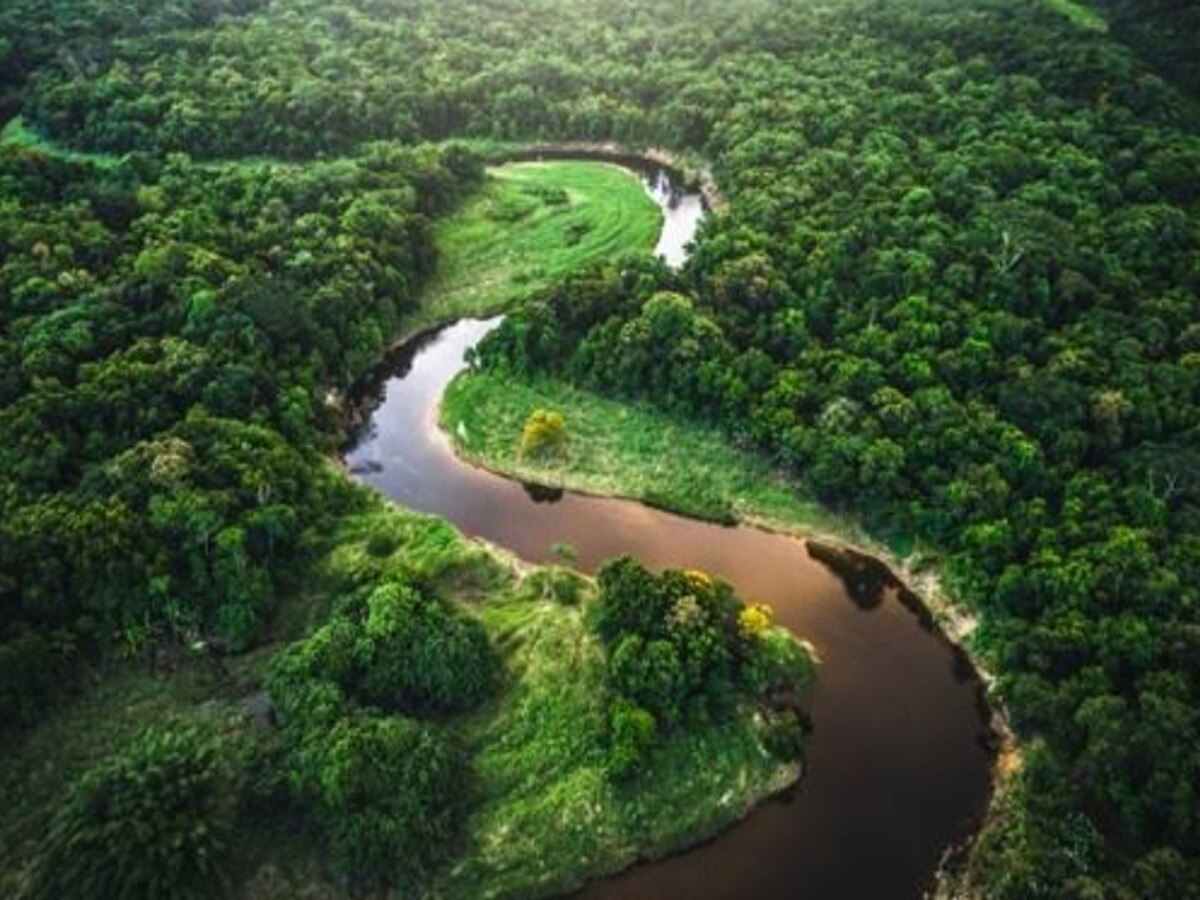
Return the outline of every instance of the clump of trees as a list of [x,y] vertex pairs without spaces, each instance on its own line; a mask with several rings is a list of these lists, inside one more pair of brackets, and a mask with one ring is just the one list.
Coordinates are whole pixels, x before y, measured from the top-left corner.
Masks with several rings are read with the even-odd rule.
[[221,894],[226,885],[224,868],[237,801],[237,774],[228,748],[209,728],[178,722],[149,727],[126,746],[79,777],[55,816],[42,843],[29,890],[31,900],[55,900],[65,897],[93,900],[121,897],[134,900],[207,898]]
[[289,784],[294,798],[311,812],[330,838],[335,863],[351,882],[414,889],[451,852],[469,797],[469,767],[449,733],[429,717],[473,709],[497,688],[501,665],[479,621],[406,581],[390,581],[347,600],[329,622],[306,639],[291,645],[273,661],[267,687],[283,724]]
[[[610,696],[609,773],[618,780],[634,776],[657,742],[673,730],[725,717],[740,704],[758,705],[769,711],[774,730],[788,722],[799,735],[798,699],[813,677],[813,662],[803,647],[785,632],[773,628],[766,606],[744,606],[728,584],[697,571],[669,571],[656,575],[631,558],[625,557],[606,563],[598,574],[599,595],[587,612],[589,623],[606,647],[606,681]],[[771,739],[767,745],[786,759],[796,759],[802,751],[802,740],[791,744]]]

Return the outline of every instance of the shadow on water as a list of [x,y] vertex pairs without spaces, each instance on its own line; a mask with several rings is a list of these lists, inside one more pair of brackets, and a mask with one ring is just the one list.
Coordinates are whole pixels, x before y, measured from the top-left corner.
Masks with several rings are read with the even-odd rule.
[[535,503],[558,503],[563,499],[565,492],[563,488],[530,483],[523,483],[523,487],[527,496]]

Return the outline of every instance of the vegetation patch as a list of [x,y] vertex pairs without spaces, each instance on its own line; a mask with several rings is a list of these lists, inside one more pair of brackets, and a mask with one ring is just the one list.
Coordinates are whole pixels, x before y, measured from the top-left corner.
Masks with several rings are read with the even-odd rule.
[[614,258],[628,252],[650,250],[657,238],[663,217],[634,174],[615,166],[585,161],[564,160],[538,163],[514,163],[490,169],[484,189],[435,226],[434,235],[439,261],[422,299],[421,310],[410,320],[413,328],[451,319],[493,313],[522,296],[545,288],[585,263]]
[[[607,645],[593,620],[603,606],[594,581],[565,569],[539,568],[520,576],[436,519],[367,501],[367,509],[341,519],[306,588],[292,597],[277,643],[223,663],[191,655],[156,673],[135,665],[107,674],[100,687],[73,700],[47,723],[14,739],[0,763],[0,787],[14,800],[2,819],[5,894],[46,898],[69,882],[72,896],[112,896],[114,876],[132,896],[207,897],[228,883],[255,897],[293,896],[300,890],[335,899],[383,884],[461,898],[548,895],[710,836],[796,779],[795,748],[781,753],[749,662],[745,678],[732,674],[727,704],[679,706],[687,727],[668,714],[643,744],[636,777],[616,777],[612,761],[621,749]],[[109,841],[101,853],[86,842],[126,809],[136,810],[138,847],[163,847],[121,864],[122,845]],[[256,719],[248,700],[268,685],[279,728]],[[116,806],[97,806],[97,791],[124,778]],[[791,636],[768,625],[761,648],[781,639],[805,658]],[[734,614],[724,620],[729,641],[743,641]],[[188,807],[189,831],[176,836],[177,811]],[[196,877],[174,882],[162,874],[190,867]],[[88,865],[86,879],[62,861]],[[722,603],[738,605],[724,587]]]
[[[679,601],[696,593],[695,574],[674,573],[659,580],[628,559],[612,567],[597,585],[584,581],[585,604],[561,603],[561,597],[577,598],[578,574],[552,568],[525,578],[508,598],[485,604],[479,612],[504,655],[512,682],[494,707],[463,723],[461,733],[475,759],[481,802],[468,821],[467,852],[443,874],[438,884],[447,897],[533,897],[565,892],[592,878],[705,838],[742,817],[752,806],[793,782],[798,775],[797,746],[782,754],[771,752],[770,719],[761,682],[739,680],[731,668],[723,697],[688,685],[684,659],[697,671],[717,673],[693,655],[674,655],[676,667],[658,671],[681,690],[657,705],[661,726],[644,710],[640,717],[651,722],[631,749],[624,721],[636,707],[621,696],[611,646],[640,626],[681,647],[703,633],[707,619],[671,624],[666,620]],[[813,671],[805,653],[790,635],[771,626],[761,639],[744,647],[746,660],[763,658],[768,644],[782,639],[797,667],[791,671],[792,684],[805,684]],[[652,592],[643,596],[654,609],[637,627],[627,617],[636,595],[620,600],[622,577]],[[734,603],[725,622],[727,640],[736,643],[736,606],[726,587],[707,581],[711,599]],[[649,682],[632,678],[621,684],[637,692]],[[632,749],[637,766],[623,766]]]
[[[440,412],[442,426],[463,457],[522,480],[607,495],[625,496],[691,516],[718,522],[747,521],[794,529],[829,531],[862,537],[853,524],[805,497],[802,485],[783,476],[759,453],[735,448],[723,433],[690,417],[675,415],[645,404],[621,402],[553,378],[517,375],[486,368],[465,372],[452,382],[443,397]],[[541,409],[563,410],[570,434],[555,453],[533,454],[522,452],[524,424]]]

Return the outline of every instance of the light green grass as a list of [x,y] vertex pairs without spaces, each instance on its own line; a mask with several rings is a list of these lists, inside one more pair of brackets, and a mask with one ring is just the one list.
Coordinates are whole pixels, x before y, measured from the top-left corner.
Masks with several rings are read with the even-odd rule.
[[1048,5],[1077,25],[1082,28],[1099,32],[1107,32],[1108,28],[1107,22],[1101,14],[1078,0],[1045,0]]
[[466,316],[479,316],[497,312],[516,299],[550,285],[587,262],[613,258],[627,252],[652,250],[661,227],[662,215],[632,172],[599,162],[565,161],[517,163],[490,169],[484,189],[433,227],[439,254],[438,267],[423,293],[420,312],[408,323],[410,330]]
[[[866,536],[852,524],[804,497],[800,486],[784,478],[760,455],[733,447],[719,430],[646,407],[612,400],[551,379],[522,380],[491,372],[467,372],[455,379],[442,397],[441,422],[462,455],[495,470],[524,480],[599,494],[625,496],[696,517],[725,522],[746,521],[786,530],[831,532],[865,544]],[[564,413],[568,437],[562,450],[533,458],[520,456],[520,432],[527,416],[538,407]]]

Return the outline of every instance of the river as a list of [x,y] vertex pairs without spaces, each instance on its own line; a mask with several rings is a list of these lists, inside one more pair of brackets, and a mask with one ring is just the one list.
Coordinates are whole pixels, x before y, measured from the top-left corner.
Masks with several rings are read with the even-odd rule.
[[[436,407],[446,385],[464,366],[464,353],[500,322],[496,319],[465,320],[414,339],[396,355],[368,424],[345,457],[352,473],[398,503],[445,517],[466,533],[498,544],[531,562],[551,561],[553,543],[568,542],[579,552],[579,567],[591,571],[612,555],[631,554],[652,567],[702,568],[729,581],[745,599],[770,603],[779,622],[813,644],[822,662],[810,709],[814,727],[808,746],[806,775],[798,787],[703,846],[588,885],[580,896],[600,900],[767,898],[811,898],[841,900],[920,897],[929,887],[941,858],[975,832],[991,791],[992,735],[976,675],[958,651],[885,587],[875,603],[851,597],[837,576],[810,556],[802,539],[746,527],[725,527],[691,520],[631,502],[528,487],[461,462],[436,424]],[[699,197],[673,190],[666,172],[642,174],[649,193],[663,209],[665,221],[658,252],[673,265],[680,264],[703,213]]]

